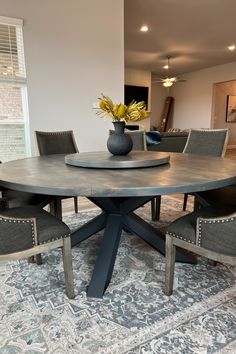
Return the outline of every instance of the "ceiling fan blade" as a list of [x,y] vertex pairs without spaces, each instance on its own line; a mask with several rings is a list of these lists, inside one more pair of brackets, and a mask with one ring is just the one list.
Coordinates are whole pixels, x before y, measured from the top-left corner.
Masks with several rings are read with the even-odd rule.
[[171,56],[167,56],[167,65],[165,67],[167,70],[167,76],[163,77],[157,77],[151,82],[154,83],[163,83],[163,85],[168,87],[173,85],[174,84],[178,82],[184,82],[187,80],[179,78],[178,76],[171,76],[170,73],[169,68],[170,70],[170,62]]
[[164,81],[164,79],[155,79],[151,82],[154,83],[163,83]]

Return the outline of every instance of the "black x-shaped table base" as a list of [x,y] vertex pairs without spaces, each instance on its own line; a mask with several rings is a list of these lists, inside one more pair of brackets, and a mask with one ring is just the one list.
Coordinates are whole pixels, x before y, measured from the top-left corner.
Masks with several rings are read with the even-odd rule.
[[[97,232],[105,228],[102,242],[88,289],[87,296],[97,298],[102,298],[105,291],[110,282],[113,270],[120,239],[122,229],[128,230],[138,236],[162,254],[165,255],[165,237],[161,232],[154,228],[133,212],[135,210],[152,199],[152,197],[92,197],[88,198],[95,204],[101,208],[104,211],[99,215],[72,233],[72,247],[88,238]],[[176,261],[191,263],[196,263],[196,260],[188,254],[184,253],[179,249],[176,253]]]

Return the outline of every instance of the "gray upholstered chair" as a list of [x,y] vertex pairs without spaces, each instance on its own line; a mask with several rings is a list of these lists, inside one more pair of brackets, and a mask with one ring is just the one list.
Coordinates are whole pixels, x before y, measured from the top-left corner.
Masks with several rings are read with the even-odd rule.
[[[27,205],[34,205],[42,208],[44,207],[51,202],[51,198],[49,196],[38,194],[24,192],[16,191],[2,187],[1,186],[1,191],[2,197],[7,199],[8,205],[10,208],[22,206]],[[2,163],[1,160],[0,163]]]
[[74,298],[74,293],[72,269],[70,230],[64,223],[42,209],[34,206],[27,206],[7,209],[7,203],[6,199],[0,199],[0,261],[8,261],[35,256],[43,252],[60,247],[62,247],[63,260],[66,288],[66,293],[69,298]]
[[174,273],[176,246],[186,250],[208,258],[215,261],[220,262],[227,263],[234,266],[236,265],[236,212],[232,213],[236,208],[222,208],[207,207],[191,213],[180,218],[171,223],[167,228],[166,235],[166,265],[165,288],[165,295],[171,295],[173,290]]
[[[61,131],[47,132],[37,131],[35,132],[39,153],[42,157],[44,155],[63,154],[71,154],[79,152],[74,136],[73,131]],[[54,200],[54,208],[56,205],[57,216],[61,218],[62,216],[61,203],[61,199],[70,198],[70,196],[66,197],[59,197]],[[73,196],[74,200],[74,209],[77,214],[78,212],[78,198]],[[51,211],[53,208],[53,204],[51,204]]]
[[36,131],[36,136],[38,147],[39,153],[41,156],[43,155],[62,154],[70,154],[79,152],[74,136],[73,131],[69,130],[70,131],[58,131],[48,132]]
[[[224,157],[227,145],[228,139],[228,129],[191,129],[189,133],[188,137],[183,153],[195,154],[202,155],[208,155],[215,156]],[[152,201],[152,221],[159,220],[160,212],[161,197],[159,196]],[[183,210],[186,209],[188,194],[184,194],[184,199]]]
[[219,207],[226,206],[235,206],[236,204],[236,184],[233,185],[221,188],[218,189],[195,193],[195,198],[199,207],[203,207],[212,205],[215,206],[221,206]]
[[[213,156],[224,157],[226,150],[228,139],[228,129],[204,129],[196,130],[192,129],[189,134],[183,153],[197,154],[202,155],[209,155]],[[185,194],[184,197],[183,210],[186,210],[188,195],[189,194]]]
[[146,152],[147,148],[146,139],[146,135],[144,130],[131,130],[133,131],[126,130],[125,133],[131,136],[133,143],[133,144],[132,150],[145,150]]

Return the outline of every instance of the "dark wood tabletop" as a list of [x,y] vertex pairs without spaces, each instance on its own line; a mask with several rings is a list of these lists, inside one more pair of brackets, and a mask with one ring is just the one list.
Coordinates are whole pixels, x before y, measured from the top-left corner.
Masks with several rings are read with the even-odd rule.
[[234,161],[224,158],[178,153],[170,153],[170,162],[164,165],[153,167],[125,169],[102,169],[78,167],[66,165],[64,161],[65,155],[56,155],[28,158],[4,163],[0,165],[0,185],[9,188],[21,191],[64,196],[68,195],[73,196],[104,196],[108,197],[123,196],[142,196],[163,195],[201,191],[222,187],[236,183],[236,165]]

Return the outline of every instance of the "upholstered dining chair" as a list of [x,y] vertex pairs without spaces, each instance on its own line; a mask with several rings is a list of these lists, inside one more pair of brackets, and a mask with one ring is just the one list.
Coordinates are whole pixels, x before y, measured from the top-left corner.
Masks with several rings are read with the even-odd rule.
[[[50,203],[51,199],[49,196],[39,194],[24,192],[12,190],[7,188],[1,187],[1,193],[2,197],[7,199],[8,206],[11,208],[16,207],[27,205],[34,205],[42,208],[46,206],[46,205]],[[1,160],[0,163],[2,163]]]
[[[215,156],[224,157],[227,145],[228,139],[228,129],[191,129],[189,133],[187,141],[183,151],[184,153]],[[159,220],[160,212],[161,200],[161,196],[157,196],[153,202],[152,207],[152,220],[154,221]],[[187,201],[188,197],[188,194],[185,194],[184,197],[183,210],[186,210]]]
[[70,230],[64,223],[42,209],[34,206],[27,206],[7,209],[7,200],[1,197],[0,202],[0,261],[8,261],[35,256],[43,252],[62,247],[63,260],[66,288],[66,293],[69,298],[74,298],[74,293],[72,269]]
[[[46,155],[61,154],[71,154],[79,152],[74,136],[73,131],[69,130],[70,131],[55,131],[51,132],[37,131],[35,132],[36,136],[37,143],[40,156]],[[54,205],[56,205],[57,213],[57,217],[62,217],[61,200],[66,198],[70,198],[70,196],[66,197],[59,197],[54,200]],[[78,198],[73,196],[74,200],[74,209],[77,214],[78,212]],[[53,209],[53,204],[51,204],[51,208]]]
[[141,130],[141,129],[139,130],[131,130],[133,131],[126,130],[125,133],[129,135],[130,135],[131,139],[132,137],[133,145],[132,150],[142,150],[146,151],[147,149],[146,139],[146,135],[145,130]]
[[198,207],[204,207],[212,205],[213,206],[221,206],[219,207],[226,206],[235,206],[236,202],[235,203],[236,197],[236,184],[233,185],[213,190],[212,190],[200,192],[195,193],[195,196]]
[[[224,157],[228,141],[228,129],[204,129],[196,130],[192,129],[189,134],[183,153],[187,153],[205,155],[210,155],[215,156]],[[183,210],[186,210],[188,195],[189,194],[185,194],[184,197]]]
[[167,227],[166,234],[166,252],[165,289],[164,291],[166,295],[171,295],[173,291],[174,271],[176,247],[178,247],[218,262],[227,263],[234,266],[236,265],[236,204],[234,208],[206,207],[181,217],[173,222]]

